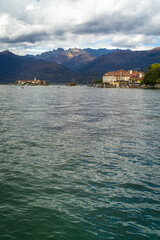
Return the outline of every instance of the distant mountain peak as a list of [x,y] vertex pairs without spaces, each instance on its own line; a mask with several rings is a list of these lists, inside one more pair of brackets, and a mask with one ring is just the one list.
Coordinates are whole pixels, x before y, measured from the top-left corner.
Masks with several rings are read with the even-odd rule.
[[70,50],[74,51],[75,49],[75,51],[79,49],[75,47],[67,49]]
[[0,54],[3,55],[16,55],[14,54],[8,50],[4,50],[6,51],[2,51]]
[[157,48],[154,48],[148,51],[160,51],[160,47],[155,47]]
[[57,51],[60,52],[64,52],[64,49],[62,48],[57,48]]

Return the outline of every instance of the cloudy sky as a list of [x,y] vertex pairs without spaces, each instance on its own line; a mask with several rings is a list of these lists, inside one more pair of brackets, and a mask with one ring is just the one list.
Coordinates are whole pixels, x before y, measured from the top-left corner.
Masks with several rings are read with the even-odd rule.
[[127,49],[129,48],[134,50],[149,49],[160,46],[160,0],[0,0],[0,51],[8,49],[13,52],[21,54],[25,54],[30,53],[34,54],[62,47],[66,49],[74,47],[83,48],[89,47],[94,48],[106,48],[110,49],[115,48]]

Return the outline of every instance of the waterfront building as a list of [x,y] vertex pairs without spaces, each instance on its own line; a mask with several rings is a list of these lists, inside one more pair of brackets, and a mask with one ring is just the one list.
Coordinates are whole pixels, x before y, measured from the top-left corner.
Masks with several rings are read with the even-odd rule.
[[144,74],[145,73],[131,70],[125,70],[121,69],[121,70],[109,72],[104,75],[103,78],[103,83],[104,87],[110,86],[111,87],[121,87],[125,86],[126,87],[132,85],[137,86],[143,80]]

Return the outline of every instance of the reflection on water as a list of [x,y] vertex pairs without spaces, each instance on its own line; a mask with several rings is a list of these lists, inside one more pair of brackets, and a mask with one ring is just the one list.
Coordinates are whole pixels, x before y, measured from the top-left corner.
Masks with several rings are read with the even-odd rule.
[[0,229],[2,240],[14,239],[19,240],[25,239],[29,240],[50,239],[64,240],[71,239],[139,239],[160,239],[160,233],[158,224],[160,212],[159,205],[160,201],[159,196],[160,185],[159,180],[159,162],[160,156],[159,151],[160,129],[160,91],[132,89],[104,89],[88,88],[83,86],[71,87],[60,86],[34,87],[27,87],[21,90],[14,86],[0,86],[0,197]]

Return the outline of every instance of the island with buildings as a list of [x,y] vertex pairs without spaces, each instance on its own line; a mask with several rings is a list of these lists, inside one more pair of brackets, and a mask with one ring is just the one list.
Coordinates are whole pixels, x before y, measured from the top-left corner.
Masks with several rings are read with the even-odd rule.
[[35,76],[33,80],[19,80],[15,82],[15,85],[26,86],[46,86],[47,84],[45,80],[36,79],[36,78]]

